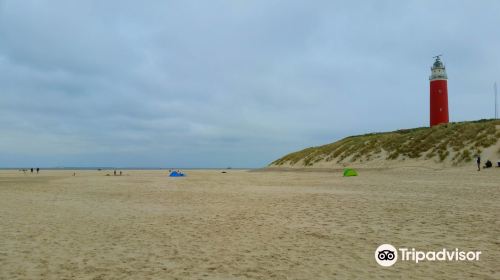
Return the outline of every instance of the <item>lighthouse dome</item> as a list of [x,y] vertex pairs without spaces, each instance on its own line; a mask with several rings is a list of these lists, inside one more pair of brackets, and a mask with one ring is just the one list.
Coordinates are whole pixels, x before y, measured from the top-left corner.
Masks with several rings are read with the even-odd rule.
[[433,68],[444,68],[444,64],[442,62],[439,58],[440,57],[437,57],[433,65]]

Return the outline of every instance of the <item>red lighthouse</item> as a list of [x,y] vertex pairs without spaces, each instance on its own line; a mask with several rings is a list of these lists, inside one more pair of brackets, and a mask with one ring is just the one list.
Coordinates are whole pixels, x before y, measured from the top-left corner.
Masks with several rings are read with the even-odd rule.
[[430,126],[436,125],[449,122],[448,101],[447,76],[445,67],[440,58],[440,56],[435,56],[436,59],[431,69],[432,72],[430,78]]

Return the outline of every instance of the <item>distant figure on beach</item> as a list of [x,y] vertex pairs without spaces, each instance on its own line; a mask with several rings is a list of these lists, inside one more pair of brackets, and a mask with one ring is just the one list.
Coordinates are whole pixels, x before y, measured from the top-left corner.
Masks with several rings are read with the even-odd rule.
[[31,169],[31,173],[33,173],[34,169],[32,167]]
[[120,170],[119,175],[122,176],[122,171],[121,172]]
[[37,175],[39,173],[40,169],[41,168],[36,168]]
[[477,158],[477,162],[478,170],[479,172],[480,170],[481,159],[479,155]]
[[116,170],[114,170],[114,176],[116,176]]

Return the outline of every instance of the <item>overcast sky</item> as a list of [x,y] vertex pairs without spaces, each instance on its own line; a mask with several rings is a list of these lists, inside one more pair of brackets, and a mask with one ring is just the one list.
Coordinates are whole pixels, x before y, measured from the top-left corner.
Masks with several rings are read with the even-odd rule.
[[329,143],[354,134],[427,126],[429,121],[429,77],[434,55],[442,54],[448,73],[450,120],[460,121],[494,117],[493,83],[500,80],[500,1],[271,1],[216,0],[202,1],[0,0],[0,167],[112,166],[137,167],[261,167],[290,152],[307,147]]

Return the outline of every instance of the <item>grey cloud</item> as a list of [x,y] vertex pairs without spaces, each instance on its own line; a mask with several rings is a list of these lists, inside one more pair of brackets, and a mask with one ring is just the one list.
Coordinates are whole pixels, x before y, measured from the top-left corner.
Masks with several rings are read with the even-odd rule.
[[438,1],[319,1],[308,3],[301,1],[151,1],[139,4],[135,1],[26,1],[0,0],[0,130],[0,165],[54,165],[181,166],[187,167],[262,166],[285,153],[308,146],[323,144],[352,134],[428,125],[428,77],[433,55],[443,53],[449,76],[451,118],[458,121],[491,117],[492,82],[499,79],[499,37],[495,35],[500,5],[495,1]]

